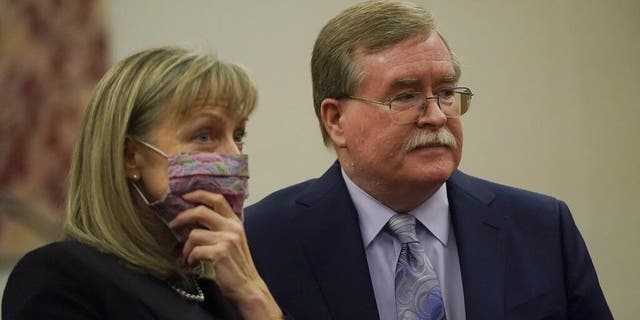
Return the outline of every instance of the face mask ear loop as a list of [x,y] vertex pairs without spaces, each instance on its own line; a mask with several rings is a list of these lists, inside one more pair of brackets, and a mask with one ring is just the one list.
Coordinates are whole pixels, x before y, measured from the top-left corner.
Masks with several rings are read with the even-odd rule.
[[130,181],[134,188],[145,203],[146,205],[150,205],[150,203],[135,181]]
[[[137,137],[130,135],[128,137],[149,148],[166,158],[168,159],[168,156],[162,151],[156,147],[148,143]],[[134,188],[143,200],[144,201],[146,205],[150,205],[150,203],[140,188],[135,181],[131,181],[131,185],[132,184]]]
[[143,140],[138,138],[134,136],[128,136],[132,139],[145,146],[149,148],[166,158],[168,158],[168,156],[162,151],[156,147],[147,142],[143,141]]

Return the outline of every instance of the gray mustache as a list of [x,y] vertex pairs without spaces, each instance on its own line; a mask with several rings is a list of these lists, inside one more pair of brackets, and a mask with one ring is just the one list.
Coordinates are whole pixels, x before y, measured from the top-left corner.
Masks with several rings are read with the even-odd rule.
[[405,153],[409,152],[420,147],[431,144],[438,144],[449,147],[453,149],[457,149],[457,142],[453,134],[446,128],[442,128],[437,131],[421,131],[410,139],[403,147],[402,150]]

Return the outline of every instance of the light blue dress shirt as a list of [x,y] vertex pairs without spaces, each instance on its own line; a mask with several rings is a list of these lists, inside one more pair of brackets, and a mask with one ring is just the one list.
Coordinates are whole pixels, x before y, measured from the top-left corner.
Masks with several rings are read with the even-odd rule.
[[[379,315],[381,320],[397,320],[395,297],[395,268],[401,250],[400,242],[385,227],[388,221],[396,212],[385,206],[361,189],[342,171],[343,177],[358,214],[361,231]],[[441,286],[447,319],[452,320],[465,320],[464,296],[456,241],[450,218],[446,184],[444,183],[434,195],[419,206],[407,213],[414,215],[420,223],[416,224],[417,236],[433,266]]]

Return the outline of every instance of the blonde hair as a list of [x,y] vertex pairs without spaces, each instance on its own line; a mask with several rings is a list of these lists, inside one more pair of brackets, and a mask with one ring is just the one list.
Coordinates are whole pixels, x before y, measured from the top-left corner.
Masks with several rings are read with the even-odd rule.
[[[355,5],[345,10],[329,21],[319,33],[312,52],[311,67],[313,90],[314,107],[319,123],[325,145],[330,146],[332,142],[322,123],[320,112],[321,103],[326,98],[338,98],[354,94],[362,76],[362,72],[354,59],[356,51],[361,50],[365,53],[373,53],[381,51],[410,38],[422,36],[426,38],[432,30],[437,32],[433,16],[426,10],[409,1],[367,1]],[[447,44],[445,39],[440,35],[450,52],[456,74],[459,78],[460,72],[459,63]]]
[[202,93],[206,94],[205,101],[216,101],[219,106],[221,102],[233,113],[243,118],[249,116],[255,107],[257,100],[257,91],[254,83],[243,68],[237,65],[220,61],[212,55],[194,53],[181,48],[161,47],[142,51],[125,58],[110,69],[95,88],[84,115],[72,159],[64,229],[65,238],[78,240],[120,257],[144,271],[159,277],[183,275],[185,271],[177,266],[174,249],[157,230],[169,231],[158,218],[143,214],[136,206],[131,188],[128,184],[124,167],[125,140],[129,136],[148,137],[153,126],[167,108],[179,118],[184,116],[201,101]]

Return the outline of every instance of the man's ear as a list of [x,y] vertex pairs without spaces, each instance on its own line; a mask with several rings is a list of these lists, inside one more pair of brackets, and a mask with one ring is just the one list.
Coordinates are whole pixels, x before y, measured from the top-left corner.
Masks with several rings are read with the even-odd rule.
[[124,164],[123,162],[125,172],[128,178],[130,178],[134,180],[138,180],[141,176],[141,170],[139,166],[138,159],[141,158],[137,155],[140,145],[133,140],[129,137],[125,138],[124,155]]
[[332,140],[335,147],[340,148],[344,148],[346,145],[346,139],[344,134],[342,118],[343,116],[341,107],[338,99],[330,98],[325,98],[322,102],[320,107],[321,119],[325,129]]

